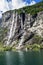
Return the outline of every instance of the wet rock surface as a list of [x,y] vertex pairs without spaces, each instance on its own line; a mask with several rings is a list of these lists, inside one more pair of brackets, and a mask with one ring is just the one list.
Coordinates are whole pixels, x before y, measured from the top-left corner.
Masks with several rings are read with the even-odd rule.
[[[39,39],[42,44],[43,40],[42,43],[40,39],[42,38],[43,38],[43,11],[41,12],[40,12],[36,14],[32,15],[25,13],[18,14],[17,12],[7,12],[3,14],[2,21],[2,26],[3,28],[7,28],[8,31],[7,32],[6,36],[4,38],[4,42],[7,46],[7,41],[9,46],[10,45],[14,44],[15,43],[12,43],[16,41],[17,43],[16,39],[17,41],[18,39],[18,45],[22,46],[20,45],[31,44],[34,42],[34,38],[37,34],[38,38],[40,37],[41,38]],[[12,22],[13,22],[13,23],[12,24]],[[36,36],[36,38],[37,38],[37,37]]]

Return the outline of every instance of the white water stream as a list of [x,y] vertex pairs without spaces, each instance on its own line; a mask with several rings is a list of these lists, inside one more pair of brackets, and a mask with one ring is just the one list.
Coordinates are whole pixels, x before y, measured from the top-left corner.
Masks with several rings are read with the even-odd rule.
[[[8,38],[7,45],[9,45],[12,37],[15,33],[15,31],[17,24],[17,19],[15,23],[14,16],[14,15],[13,13],[13,18],[11,22],[11,26]],[[17,18],[17,13],[16,15],[16,20]]]

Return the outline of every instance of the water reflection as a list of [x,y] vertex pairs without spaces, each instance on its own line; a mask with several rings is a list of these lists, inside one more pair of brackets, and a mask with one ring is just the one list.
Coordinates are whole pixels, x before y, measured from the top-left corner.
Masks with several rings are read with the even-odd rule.
[[6,63],[7,65],[11,65],[12,64],[11,55],[11,54],[8,50],[8,53],[7,51],[5,55],[6,59]]
[[7,51],[5,55],[6,59],[6,64],[9,65],[13,65],[11,64],[16,65],[24,65],[24,52],[20,51],[16,52],[12,52],[12,53],[8,51],[8,53]]
[[21,51],[17,52],[8,52],[10,51],[1,53],[0,54],[4,54],[0,56],[0,65],[43,65],[43,51],[37,52],[30,51],[32,52],[29,51],[25,52]]
[[23,51],[18,51],[19,58],[20,64],[18,65],[24,65],[24,55]]

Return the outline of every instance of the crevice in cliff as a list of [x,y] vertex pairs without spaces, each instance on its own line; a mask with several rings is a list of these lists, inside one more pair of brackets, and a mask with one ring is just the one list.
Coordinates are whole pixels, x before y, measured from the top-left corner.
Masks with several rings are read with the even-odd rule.
[[32,27],[34,23],[37,16],[37,14],[33,15],[32,16],[30,19],[30,27]]
[[22,20],[24,26],[25,17],[25,13],[22,12],[20,15],[22,19]]
[[11,17],[11,15],[9,15],[5,20],[5,22],[9,20]]
[[34,35],[35,35],[32,31],[28,37],[24,42],[25,43],[34,37]]

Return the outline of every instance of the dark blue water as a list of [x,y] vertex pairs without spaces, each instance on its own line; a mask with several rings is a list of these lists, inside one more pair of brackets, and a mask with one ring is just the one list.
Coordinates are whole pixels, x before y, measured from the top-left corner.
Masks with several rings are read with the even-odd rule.
[[43,50],[42,50],[38,52],[29,51],[27,52],[22,51],[16,52],[8,52],[10,51],[4,52],[0,52],[0,65],[43,65]]

